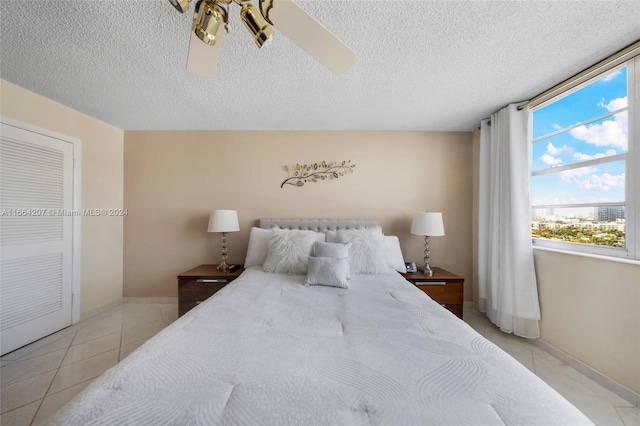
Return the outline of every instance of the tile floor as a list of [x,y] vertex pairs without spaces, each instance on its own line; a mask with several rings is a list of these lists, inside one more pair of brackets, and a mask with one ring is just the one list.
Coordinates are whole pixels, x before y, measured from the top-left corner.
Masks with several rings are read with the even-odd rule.
[[0,425],[40,425],[103,372],[116,364],[148,339],[178,318],[178,304],[123,304],[12,352],[1,357]]
[[[177,304],[123,304],[1,357],[1,406],[0,425],[37,425],[42,424],[60,407],[72,398],[104,371],[116,364],[144,342],[176,319],[178,315]],[[560,361],[525,339],[502,333],[474,308],[465,308],[465,321],[480,333],[503,349],[548,383],[586,414],[596,425],[640,425],[640,409],[636,407]]]

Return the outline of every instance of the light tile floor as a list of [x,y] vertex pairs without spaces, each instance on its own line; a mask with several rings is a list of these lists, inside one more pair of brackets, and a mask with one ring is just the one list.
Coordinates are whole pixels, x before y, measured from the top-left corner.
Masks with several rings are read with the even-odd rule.
[[[178,314],[177,304],[123,304],[1,357],[1,406],[0,425],[40,425],[103,372],[117,363],[147,340],[176,319]],[[616,395],[539,348],[529,341],[500,332],[485,316],[473,308],[465,308],[465,321],[477,331],[506,351],[549,384],[586,414],[596,425],[640,425],[640,409]]]
[[1,357],[0,378],[1,382],[0,403],[1,408],[0,425],[40,425],[103,372],[115,365],[148,339],[178,318],[178,304],[123,304],[44,338]]
[[475,308],[465,308],[463,315],[465,321],[479,333],[505,351],[538,376],[578,408],[598,426],[620,425],[631,426],[640,426],[640,408],[620,397],[537,346],[529,340],[510,334],[503,333]]

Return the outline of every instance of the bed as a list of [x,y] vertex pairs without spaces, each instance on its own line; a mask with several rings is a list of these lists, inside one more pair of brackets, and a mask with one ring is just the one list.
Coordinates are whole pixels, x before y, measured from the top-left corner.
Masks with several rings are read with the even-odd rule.
[[[571,425],[592,423],[578,410],[518,362],[401,277],[390,254],[398,238],[384,239],[386,264],[382,273],[354,273],[350,262],[346,278],[333,267],[343,272],[344,261],[332,261],[331,273],[319,278],[335,285],[316,285],[315,262],[310,259],[344,259],[317,255],[320,247],[343,250],[330,244],[342,244],[354,253],[361,241],[352,235],[364,235],[376,228],[373,221],[317,221],[263,220],[260,228],[252,228],[245,271],[237,279],[153,337],[116,366],[104,373],[53,417],[52,424],[79,425],[107,424],[200,425],[228,424],[251,425],[357,425],[361,424],[406,425]],[[265,240],[255,236],[276,232],[271,226],[319,231],[308,255],[307,274],[267,272],[271,254],[264,256]],[[351,240],[326,242],[349,233],[344,228],[352,229]]]

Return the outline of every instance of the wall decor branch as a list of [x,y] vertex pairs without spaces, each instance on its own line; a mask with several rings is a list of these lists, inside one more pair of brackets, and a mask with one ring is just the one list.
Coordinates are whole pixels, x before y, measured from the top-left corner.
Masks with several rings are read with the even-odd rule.
[[324,161],[320,163],[306,164],[297,164],[291,167],[283,166],[283,169],[287,172],[288,176],[281,184],[281,188],[287,185],[302,187],[305,183],[336,179],[349,173],[353,173],[353,169],[355,168],[355,164],[351,164],[351,160],[328,163]]

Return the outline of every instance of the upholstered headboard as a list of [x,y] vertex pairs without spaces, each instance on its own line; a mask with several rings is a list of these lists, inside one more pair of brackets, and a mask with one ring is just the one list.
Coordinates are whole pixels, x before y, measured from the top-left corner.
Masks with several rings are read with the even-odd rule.
[[340,229],[359,229],[376,227],[378,223],[374,220],[364,219],[292,219],[262,218],[259,223],[259,227],[266,229],[276,226],[282,229],[291,229],[312,230],[318,232],[324,232],[328,230],[334,231]]

